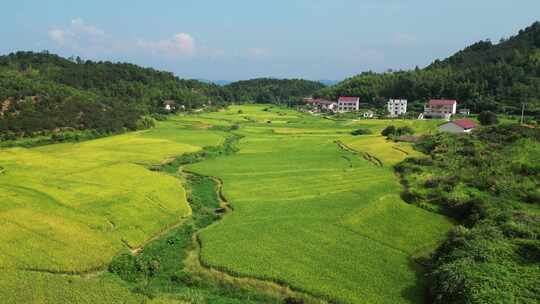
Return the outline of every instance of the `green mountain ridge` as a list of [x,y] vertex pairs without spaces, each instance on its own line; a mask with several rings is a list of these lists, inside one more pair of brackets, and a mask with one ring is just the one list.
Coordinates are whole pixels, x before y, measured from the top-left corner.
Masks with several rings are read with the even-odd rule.
[[502,40],[497,44],[487,41],[481,41],[470,46],[443,60],[437,60],[427,68],[378,74],[371,72],[366,72],[348,79],[332,87],[321,90],[315,95],[328,98],[336,98],[341,95],[360,96],[362,100],[375,106],[381,106],[387,98],[407,98],[413,105],[413,109],[421,110],[420,104],[431,98],[448,98],[457,99],[462,107],[467,107],[476,112],[487,110],[515,114],[520,113],[522,102],[527,104],[527,115],[540,116],[540,22],[536,22],[512,37]]

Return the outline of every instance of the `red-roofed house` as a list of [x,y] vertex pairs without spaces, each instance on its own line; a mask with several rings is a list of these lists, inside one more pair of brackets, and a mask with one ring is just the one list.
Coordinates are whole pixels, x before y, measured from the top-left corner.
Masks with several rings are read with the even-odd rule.
[[337,111],[340,112],[345,112],[358,111],[359,109],[360,102],[360,98],[358,97],[340,97],[338,101],[337,107]]
[[475,127],[476,129],[476,122],[472,120],[468,119],[460,119],[452,121],[451,121],[442,125],[439,127],[439,131],[443,132],[454,133],[467,133],[471,132]]
[[457,100],[435,99],[431,99],[425,106],[424,113],[424,117],[429,118],[441,118],[450,119],[451,116],[456,114],[457,108]]

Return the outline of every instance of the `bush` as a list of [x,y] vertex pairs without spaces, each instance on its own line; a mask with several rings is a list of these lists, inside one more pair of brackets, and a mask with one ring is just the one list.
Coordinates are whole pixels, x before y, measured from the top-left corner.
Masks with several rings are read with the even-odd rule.
[[142,130],[149,129],[155,127],[155,121],[153,118],[144,116],[146,117],[143,117],[136,122],[136,129],[138,130]]
[[353,131],[352,130],[351,135],[355,136],[364,135],[372,134],[372,131],[368,129],[358,129]]
[[391,125],[387,127],[381,132],[381,135],[386,136],[390,136],[395,134],[396,132],[396,127],[392,125]]
[[481,112],[478,118],[481,125],[493,125],[498,123],[498,119],[496,114],[490,111],[483,111],[485,112]]
[[414,134],[414,130],[411,127],[407,126],[402,127],[398,128],[392,125],[391,125],[387,127],[380,133],[384,136],[389,137],[398,137],[404,135],[410,135]]
[[414,134],[414,130],[410,127],[406,126],[402,127],[401,127],[396,130],[396,134],[394,135],[399,136],[406,135],[410,135]]

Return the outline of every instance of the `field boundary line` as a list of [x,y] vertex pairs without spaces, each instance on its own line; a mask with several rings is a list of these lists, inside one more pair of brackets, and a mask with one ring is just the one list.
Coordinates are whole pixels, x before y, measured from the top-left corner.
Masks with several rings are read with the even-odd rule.
[[306,303],[321,304],[331,303],[322,297],[292,286],[286,283],[267,278],[260,278],[253,276],[248,276],[239,274],[222,267],[215,267],[205,263],[202,257],[202,241],[199,236],[201,232],[217,224],[226,216],[234,211],[234,209],[226,198],[223,193],[223,182],[220,177],[203,175],[186,170],[182,170],[183,173],[207,177],[216,183],[216,190],[215,192],[220,204],[224,211],[219,219],[210,225],[195,232],[192,237],[193,249],[189,251],[184,262],[184,269],[189,272],[193,272],[210,277],[218,281],[231,283],[239,288],[246,288],[241,285],[247,285],[251,288],[263,293],[274,295],[276,294],[284,298],[290,297],[304,299]]
[[356,155],[360,155],[366,160],[379,167],[383,167],[384,166],[382,161],[378,158],[374,156],[367,152],[355,150],[344,143],[340,140],[336,140],[334,141],[338,146],[339,148],[343,150],[351,153]]
[[412,257],[413,253],[408,252],[405,250],[394,246],[382,241],[366,235],[359,232],[355,230],[341,224],[335,223],[333,225],[339,228],[341,228],[349,232],[374,242],[405,255],[409,257]]

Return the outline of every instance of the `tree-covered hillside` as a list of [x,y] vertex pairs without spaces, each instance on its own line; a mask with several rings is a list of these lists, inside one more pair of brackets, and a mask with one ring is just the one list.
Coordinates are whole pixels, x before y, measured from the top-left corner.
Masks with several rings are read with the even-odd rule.
[[230,97],[233,101],[244,103],[267,103],[296,104],[302,101],[303,98],[311,95],[315,92],[325,87],[322,83],[318,82],[299,79],[284,79],[260,78],[244,81],[238,81],[226,86],[225,89],[229,91]]
[[379,74],[368,72],[348,79],[335,86],[321,90],[316,95],[331,98],[335,98],[340,95],[349,95],[360,96],[364,102],[368,102],[376,105],[382,102],[387,98],[406,98],[413,102],[413,109],[420,109],[419,104],[430,98],[454,98],[461,102],[460,106],[470,108],[476,112],[490,110],[502,113],[520,113],[522,103],[527,103],[527,115],[540,116],[540,22],[537,22],[508,39],[503,39],[495,45],[489,41],[482,41],[475,44],[442,61],[437,60],[427,68]]
[[514,125],[499,125],[479,129],[467,136],[440,134],[424,137],[417,144],[417,148],[426,153],[426,157],[408,159],[396,166],[407,191],[402,196],[409,202],[431,211],[443,213],[456,219],[460,225],[455,227],[444,244],[440,246],[430,261],[430,287],[434,303],[540,303],[540,129]]
[[50,53],[18,52],[5,56],[0,56],[0,138],[11,138],[34,135],[44,131],[71,129],[79,130],[90,129],[108,133],[136,129],[141,116],[163,111],[163,100],[175,100],[178,105],[176,109],[194,109],[209,105],[222,106],[231,103],[286,103],[299,102],[302,97],[310,95],[325,86],[317,82],[298,80],[259,79],[234,83],[224,87],[195,80],[180,79],[169,72],[164,72],[125,63],[99,62],[87,61],[77,58],[66,59]]
[[210,100],[216,103],[223,103],[224,99],[220,94],[220,89],[216,86],[192,80],[182,80],[169,73],[122,63],[84,61],[79,58],[71,60],[47,53],[20,52],[0,57],[0,132],[4,138],[33,135],[42,131],[69,129],[92,129],[102,132],[117,132],[125,129],[132,130],[137,128],[137,122],[142,115],[158,112],[164,99],[172,99],[184,102],[188,108],[199,107]]

